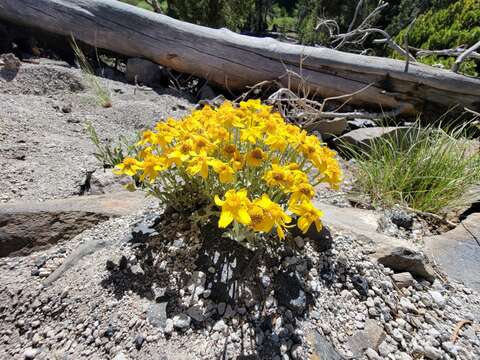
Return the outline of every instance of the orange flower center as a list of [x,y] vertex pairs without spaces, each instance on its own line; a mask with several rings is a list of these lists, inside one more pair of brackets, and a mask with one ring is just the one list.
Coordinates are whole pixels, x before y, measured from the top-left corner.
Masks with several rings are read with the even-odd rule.
[[253,158],[258,160],[262,160],[263,159],[263,155],[261,151],[259,150],[253,150],[251,155],[252,155]]

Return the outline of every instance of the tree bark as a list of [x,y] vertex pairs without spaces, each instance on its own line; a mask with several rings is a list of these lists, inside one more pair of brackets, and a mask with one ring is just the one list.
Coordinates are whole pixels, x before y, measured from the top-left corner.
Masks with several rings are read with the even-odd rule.
[[257,38],[240,35],[224,29],[212,29],[180,21],[113,0],[0,0],[0,18],[65,36],[71,36],[90,45],[128,56],[145,58],[180,72],[193,74],[232,91],[241,90],[265,80],[277,80],[296,89],[305,90],[323,97],[329,97],[353,93],[369,84],[373,85],[353,96],[350,103],[387,109],[401,109],[403,113],[412,114],[423,112],[434,112],[455,106],[466,107],[480,112],[480,80],[459,75],[449,71],[418,64],[411,64],[408,73],[404,73],[404,62],[387,58],[370,57],[322,48],[288,44],[268,38]]

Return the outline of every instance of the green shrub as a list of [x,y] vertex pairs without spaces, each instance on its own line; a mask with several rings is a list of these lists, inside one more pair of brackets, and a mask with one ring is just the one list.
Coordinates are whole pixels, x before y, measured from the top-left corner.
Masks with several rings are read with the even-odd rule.
[[[418,17],[408,36],[409,45],[417,48],[433,50],[438,50],[454,48],[462,45],[467,47],[472,45],[480,39],[480,0],[459,0],[438,10],[431,9],[424,14]],[[426,57],[419,60],[427,64],[440,63],[449,67],[454,63],[454,58],[442,57]],[[461,70],[470,75],[475,75],[475,63],[472,59],[469,64],[465,65]],[[396,39],[402,45],[406,29],[402,30],[399,34]]]
[[397,204],[432,213],[443,213],[464,203],[464,195],[471,186],[480,180],[480,155],[477,150],[472,151],[472,142],[467,140],[463,137],[465,126],[446,132],[438,127],[430,126],[424,129],[418,124],[407,130],[395,132],[395,135],[384,137],[370,144],[367,148],[360,150],[350,145],[345,145],[346,149],[351,153],[356,160],[357,166],[357,184],[360,190],[368,194],[374,202],[390,206]]

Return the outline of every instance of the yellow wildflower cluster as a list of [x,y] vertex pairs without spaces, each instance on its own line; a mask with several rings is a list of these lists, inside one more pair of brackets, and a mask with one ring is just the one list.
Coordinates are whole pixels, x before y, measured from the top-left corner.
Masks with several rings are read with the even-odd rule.
[[126,157],[117,167],[116,174],[126,174],[140,181],[152,194],[160,197],[177,184],[194,184],[201,189],[201,193],[221,210],[218,226],[226,229],[232,222],[237,227],[242,225],[251,231],[269,233],[274,229],[282,240],[285,236],[285,230],[292,221],[291,215],[297,215],[297,226],[305,233],[313,223],[320,230],[322,213],[311,204],[314,193],[314,187],[321,182],[329,183],[333,188],[337,188],[341,180],[341,172],[334,152],[320,142],[318,138],[294,125],[286,123],[282,116],[257,100],[250,100],[236,105],[226,101],[218,109],[207,106],[190,114],[181,120],[169,119],[156,125],[154,130],[144,131],[137,145],[137,152],[134,157]]

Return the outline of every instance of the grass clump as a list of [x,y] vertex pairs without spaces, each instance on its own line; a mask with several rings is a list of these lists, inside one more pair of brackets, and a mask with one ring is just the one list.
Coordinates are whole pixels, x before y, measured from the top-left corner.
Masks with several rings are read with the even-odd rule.
[[[93,154],[98,161],[101,162],[104,168],[113,168],[122,162],[125,157],[135,153],[135,146],[134,141],[129,140],[124,136],[120,136],[116,143],[112,145],[102,143],[93,125],[88,121],[85,126],[88,136],[96,150]],[[137,141],[138,139],[138,133],[137,135]]]
[[80,48],[72,36],[71,45],[80,68],[84,74],[87,81],[90,86],[94,91],[98,104],[105,108],[110,108],[112,105],[111,95],[109,89],[103,85],[100,81],[95,75],[94,71],[84,53]]
[[392,135],[385,136],[371,143],[367,147],[360,149],[344,144],[348,152],[352,154],[357,164],[357,183],[360,190],[369,195],[374,203],[390,206],[397,204],[421,211],[439,214],[443,214],[456,207],[466,204],[465,195],[471,186],[479,182],[480,178],[480,153],[473,147],[473,142],[464,138],[466,125],[446,131],[439,126],[430,126],[423,128],[417,123],[412,127],[401,131],[397,131]]

